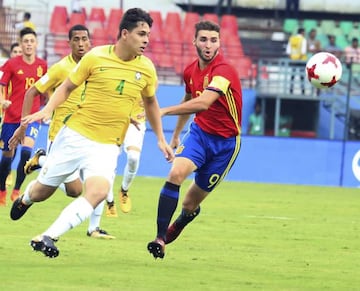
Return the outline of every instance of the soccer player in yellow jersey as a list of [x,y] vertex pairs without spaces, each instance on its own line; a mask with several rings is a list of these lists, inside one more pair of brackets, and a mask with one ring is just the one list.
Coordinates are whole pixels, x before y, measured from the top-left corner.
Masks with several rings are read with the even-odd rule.
[[62,182],[72,173],[79,170],[84,180],[84,194],[75,200],[66,207],[52,225],[44,232],[30,241],[34,250],[42,252],[47,257],[58,257],[59,251],[55,245],[54,240],[71,229],[79,225],[90,216],[96,206],[106,198],[114,178],[119,148],[123,141],[130,122],[130,115],[133,110],[135,102],[143,100],[147,118],[158,140],[158,146],[168,161],[172,161],[174,157],[173,151],[166,141],[163,133],[161,114],[155,93],[157,85],[157,77],[154,65],[143,53],[148,44],[152,19],[148,13],[138,8],[132,8],[125,12],[119,26],[119,32],[117,41],[115,45],[95,47],[83,57],[69,76],[57,89],[43,109],[22,119],[22,126],[26,127],[32,121],[45,119],[50,117],[54,109],[67,99],[70,93],[85,81],[85,89],[81,97],[82,101],[76,111],[65,121],[65,125],[56,136],[50,152],[45,163],[40,172],[36,181],[28,186],[23,195],[14,201],[10,214],[13,221],[21,218],[33,203],[45,200],[51,196]]
[[[22,116],[29,115],[35,96],[40,94],[51,93],[64,81],[80,60],[91,48],[90,35],[87,27],[80,25],[76,25],[70,28],[68,35],[71,53],[52,66],[45,75],[34,84],[26,93],[24,99],[24,104],[22,112]],[[85,87],[83,83],[70,94],[68,99],[57,108],[53,113],[49,129],[47,152],[49,151],[53,142],[55,137],[63,125],[64,121],[68,115],[74,112],[80,102],[81,95]],[[99,227],[104,205],[103,201],[94,211],[90,217],[88,230],[87,233],[89,237],[112,239],[115,238]],[[82,183],[79,178],[79,171],[76,171],[65,179],[64,183],[59,186],[69,197],[78,197],[82,191]],[[25,173],[28,174],[37,169],[41,168],[44,164],[46,160],[46,151],[42,149],[38,149],[33,157],[25,164]],[[25,133],[24,127],[19,127],[13,135],[13,140],[17,140],[22,139]]]

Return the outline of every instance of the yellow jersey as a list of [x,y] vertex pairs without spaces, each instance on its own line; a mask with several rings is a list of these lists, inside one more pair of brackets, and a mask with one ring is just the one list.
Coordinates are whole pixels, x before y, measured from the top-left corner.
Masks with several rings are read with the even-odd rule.
[[[51,66],[45,75],[34,84],[35,88],[40,92],[43,93],[47,92],[52,93],[68,76],[70,72],[74,69],[77,64],[74,60],[70,54],[62,59],[58,62]],[[80,102],[82,93],[84,89],[84,84],[82,84],[73,91],[65,102],[60,105],[53,113],[52,119],[50,125],[48,135],[49,140],[53,141],[56,135],[61,128],[64,124],[65,118],[75,110]]]
[[130,120],[130,116],[135,113],[135,106],[140,105],[142,97],[154,97],[157,86],[157,75],[154,65],[150,59],[143,55],[137,57],[130,61],[122,61],[114,52],[114,45],[97,46],[85,55],[70,74],[69,78],[75,85],[79,85],[85,82],[85,88],[82,95],[82,101],[77,110],[67,119],[66,125],[80,134],[90,139],[100,143],[121,145],[124,139]]
[[293,60],[305,60],[307,59],[306,50],[306,40],[303,35],[298,34],[290,37],[289,41],[290,51],[290,58]]

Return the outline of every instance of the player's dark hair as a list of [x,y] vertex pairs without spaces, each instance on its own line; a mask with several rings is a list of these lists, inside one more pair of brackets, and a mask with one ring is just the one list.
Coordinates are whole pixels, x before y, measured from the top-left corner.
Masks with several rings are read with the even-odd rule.
[[70,41],[72,37],[74,31],[86,31],[88,35],[89,39],[90,38],[90,34],[88,28],[86,26],[79,24],[72,26],[69,31],[68,33],[68,37]]
[[217,24],[211,21],[205,20],[206,21],[201,21],[195,24],[195,38],[197,37],[198,33],[200,30],[215,31],[219,33],[220,33],[220,26]]
[[22,37],[28,34],[32,34],[36,37],[37,36],[36,32],[32,29],[28,27],[24,27],[26,28],[21,29],[19,35],[20,35],[20,39],[24,38]]
[[31,16],[31,13],[27,12],[25,12],[24,15],[24,19],[30,20]]
[[119,39],[121,35],[121,31],[124,29],[131,31],[138,26],[138,22],[145,22],[150,26],[148,27],[152,27],[153,20],[150,15],[150,14],[143,10],[139,8],[131,8],[126,11],[123,16],[119,25],[119,30],[118,39]]
[[17,42],[13,43],[12,43],[10,47],[10,53],[15,47],[19,47],[19,43]]

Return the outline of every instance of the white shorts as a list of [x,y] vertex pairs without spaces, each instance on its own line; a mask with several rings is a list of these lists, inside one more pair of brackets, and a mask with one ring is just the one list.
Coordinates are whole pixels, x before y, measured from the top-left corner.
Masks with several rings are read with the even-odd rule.
[[[72,182],[79,178],[80,176],[79,171],[77,171],[67,177],[64,181],[65,184],[68,183]],[[53,141],[52,141],[49,139],[47,139],[47,148],[46,153],[47,151],[47,156],[48,156],[50,151],[52,147]]]
[[93,141],[79,134],[75,131],[65,126],[64,126],[57,135],[51,147],[51,149],[44,165],[39,173],[38,180],[42,184],[55,187],[59,186],[67,178],[71,175],[79,171],[83,180],[93,176],[100,176],[108,179],[109,183],[113,183],[119,152],[119,147],[114,144],[104,144]]
[[145,122],[143,122],[139,124],[140,130],[136,128],[136,126],[131,123],[130,124],[127,130],[122,147],[123,148],[125,152],[127,152],[127,148],[131,146],[136,147],[140,149],[140,151],[142,150],[143,142],[146,129],[146,125]]

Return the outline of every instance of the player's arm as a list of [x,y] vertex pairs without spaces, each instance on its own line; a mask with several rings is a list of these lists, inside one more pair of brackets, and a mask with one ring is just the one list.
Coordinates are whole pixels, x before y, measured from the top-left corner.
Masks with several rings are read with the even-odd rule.
[[[179,146],[180,142],[180,135],[184,127],[189,119],[191,115],[192,114],[182,114],[184,115],[179,115],[177,121],[173,134],[172,138],[170,142],[170,146],[173,148],[177,148]],[[190,93],[186,93],[181,103],[181,104],[190,100],[191,99],[191,95]],[[163,110],[161,108],[161,110],[163,114]]]
[[165,157],[168,161],[172,161],[174,157],[173,151],[167,143],[164,135],[163,130],[161,118],[161,114],[158,102],[156,97],[154,96],[152,97],[143,97],[144,107],[146,116],[158,140],[158,146],[163,153]]
[[0,85],[0,104],[3,109],[4,109],[8,108],[11,104],[11,101],[10,100],[6,100],[5,98],[5,94],[6,86],[5,86],[1,84]]
[[33,114],[26,116],[22,118],[22,124],[26,125],[30,123],[34,122],[38,120],[49,119],[51,116],[53,111],[68,98],[71,92],[78,86],[71,82],[69,78],[67,78],[55,91],[54,93],[45,106],[39,111]]
[[187,101],[177,105],[162,108],[162,111],[163,115],[186,115],[195,113],[206,110],[220,97],[220,93],[217,91],[213,90],[205,89],[200,96]]

